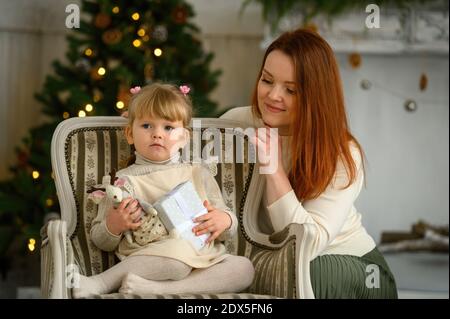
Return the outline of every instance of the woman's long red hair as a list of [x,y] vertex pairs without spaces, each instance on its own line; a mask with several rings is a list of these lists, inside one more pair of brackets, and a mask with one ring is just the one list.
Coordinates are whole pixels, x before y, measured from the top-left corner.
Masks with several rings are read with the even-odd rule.
[[[316,198],[325,190],[332,180],[336,171],[338,160],[343,160],[348,176],[348,183],[345,188],[351,185],[357,177],[357,168],[350,147],[351,141],[358,149],[361,156],[363,171],[364,169],[364,158],[363,151],[360,145],[350,132],[345,109],[343,91],[337,63],[333,51],[326,41],[315,32],[304,29],[299,30],[284,33],[270,45],[266,51],[258,79],[258,82],[268,54],[275,50],[279,50],[292,58],[295,70],[297,90],[297,95],[290,128],[292,136],[291,143],[291,169],[289,175],[290,182],[298,198],[302,201]],[[256,116],[261,117],[257,100],[257,83],[252,100],[252,110]]]

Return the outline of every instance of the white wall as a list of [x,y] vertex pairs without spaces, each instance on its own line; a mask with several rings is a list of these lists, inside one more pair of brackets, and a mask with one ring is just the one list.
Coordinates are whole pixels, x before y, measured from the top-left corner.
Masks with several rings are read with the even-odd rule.
[[[351,127],[365,149],[368,159],[367,189],[363,191],[357,203],[357,207],[363,215],[363,223],[377,241],[382,230],[408,230],[412,223],[421,218],[433,223],[448,223],[449,205],[449,148],[448,55],[413,54],[405,55],[364,54],[361,68],[355,71],[349,67],[346,54],[338,53]],[[0,0],[0,164],[0,179],[5,177],[8,163],[14,162],[13,148],[30,126],[36,123],[40,113],[40,105],[33,98],[33,93],[41,89],[44,77],[51,71],[50,63],[55,57],[62,58],[65,52],[64,28],[65,4],[78,1],[41,0],[37,1],[20,0],[14,1]],[[242,0],[189,0],[198,14],[194,21],[202,30],[205,48],[216,54],[213,66],[223,69],[220,86],[211,96],[222,106],[247,105],[263,53],[259,48],[260,42],[263,38],[263,25],[258,7],[254,5],[248,7],[241,19],[238,15]],[[418,82],[421,72],[427,72],[430,87],[424,92],[418,92]],[[415,98],[418,103],[418,110],[413,113],[406,112],[403,107],[405,98]],[[361,90],[359,83],[364,77],[386,89],[374,87],[368,91]]]
[[[449,104],[448,96],[449,68],[448,56],[378,56],[364,55],[361,68],[356,72],[348,66],[346,55],[338,55],[344,87],[351,128],[365,149],[368,161],[367,174],[367,187],[361,194],[356,206],[363,213],[363,221],[370,233],[377,239],[383,230],[409,230],[411,225],[421,219],[438,224],[448,224],[449,214]],[[407,98],[416,99],[418,106],[417,112],[406,112],[403,105]],[[419,89],[419,79],[422,72],[428,75],[428,89],[422,93]],[[375,83],[368,92],[360,88],[361,79],[368,79]],[[376,84],[382,87],[377,89]]]

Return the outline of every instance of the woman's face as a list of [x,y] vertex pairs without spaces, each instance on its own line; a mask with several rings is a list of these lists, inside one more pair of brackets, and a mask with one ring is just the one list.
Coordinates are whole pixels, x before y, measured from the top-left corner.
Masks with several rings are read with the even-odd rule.
[[287,135],[289,131],[289,127],[291,122],[292,111],[295,106],[296,97],[295,74],[294,64],[291,58],[280,50],[274,50],[267,56],[257,88],[258,107],[262,115],[262,119],[265,124],[271,127],[278,128],[280,135]]

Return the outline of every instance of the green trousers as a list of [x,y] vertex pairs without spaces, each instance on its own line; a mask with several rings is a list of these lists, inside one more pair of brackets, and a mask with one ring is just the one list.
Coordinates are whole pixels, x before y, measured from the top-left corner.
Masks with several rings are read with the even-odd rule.
[[311,261],[310,268],[311,280],[312,286],[316,299],[396,299],[398,298],[395,280],[383,256],[376,247],[373,250],[361,257],[349,255],[325,255],[317,257]]

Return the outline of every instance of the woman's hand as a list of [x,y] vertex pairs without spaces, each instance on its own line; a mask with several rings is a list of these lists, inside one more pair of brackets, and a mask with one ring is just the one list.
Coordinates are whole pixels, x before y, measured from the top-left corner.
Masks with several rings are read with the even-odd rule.
[[257,135],[250,138],[250,142],[254,144],[258,153],[258,160],[260,163],[260,174],[266,174],[266,193],[267,205],[269,206],[287,193],[291,191],[292,187],[284,167],[282,157],[282,141],[276,130],[265,125],[265,129],[257,129]]
[[258,160],[260,164],[260,174],[270,174],[278,173],[284,171],[283,163],[282,158],[282,142],[281,138],[278,133],[277,129],[271,128],[268,125],[263,128],[257,128],[255,135],[250,137],[250,142],[255,146],[258,156]]
[[206,233],[211,233],[206,242],[209,243],[216,239],[219,235],[231,226],[231,217],[225,212],[216,208],[210,204],[206,199],[203,204],[209,212],[194,219],[194,222],[201,223],[192,229],[196,236],[199,236]]
[[142,210],[137,200],[130,197],[123,200],[117,208],[111,207],[107,213],[106,221],[106,225],[108,229],[111,233],[115,235],[119,235],[123,232],[129,230],[135,230],[140,226],[142,222],[140,217]]

